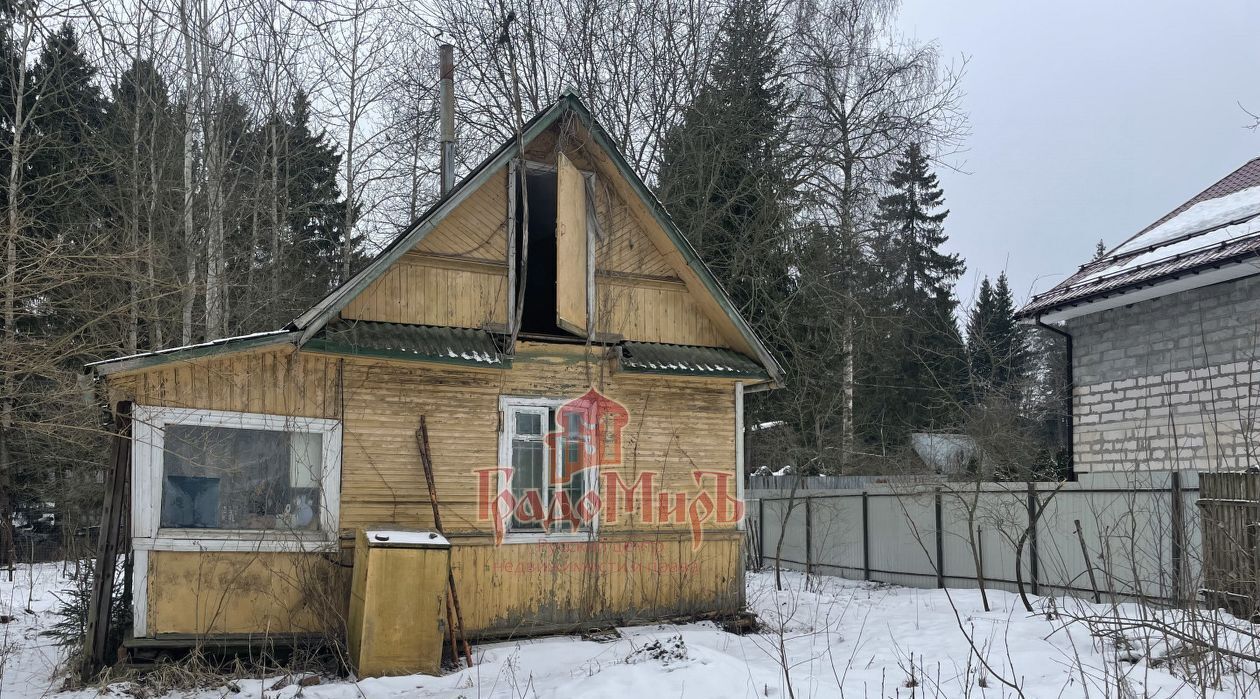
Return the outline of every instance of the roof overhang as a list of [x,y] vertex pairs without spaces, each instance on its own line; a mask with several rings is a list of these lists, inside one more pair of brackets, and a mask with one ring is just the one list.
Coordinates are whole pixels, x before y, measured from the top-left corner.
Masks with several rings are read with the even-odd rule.
[[296,343],[301,333],[285,329],[220,339],[208,342],[136,354],[112,359],[85,364],[85,370],[99,376],[146,369],[155,366],[180,361],[184,361],[226,353]]
[[1260,274],[1260,259],[1253,258],[1224,264],[1200,270],[1189,270],[1172,278],[1166,277],[1150,284],[1125,287],[1024,316],[1030,322],[1056,323],[1168,295]]
[[758,361],[731,349],[658,343],[624,342],[619,351],[619,370],[629,373],[768,381],[770,377]]

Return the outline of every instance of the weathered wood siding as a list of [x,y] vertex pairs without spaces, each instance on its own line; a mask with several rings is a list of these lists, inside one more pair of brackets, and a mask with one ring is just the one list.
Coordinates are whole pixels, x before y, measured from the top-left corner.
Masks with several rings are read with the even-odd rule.
[[[583,150],[572,154],[575,165],[596,175],[592,204],[601,230],[594,242],[595,284],[595,331],[636,341],[736,348],[751,352],[657,224],[617,171],[608,163]],[[343,318],[462,327],[506,326],[508,311],[508,181],[506,169],[499,171],[450,214],[411,251],[359,295],[341,312]],[[549,132],[531,147],[531,158],[555,165],[556,154],[539,146],[557,142]],[[574,297],[574,304],[584,301],[584,292]],[[574,252],[579,259],[586,253]]]
[[150,630],[157,633],[200,634],[245,634],[297,632],[314,633],[337,627],[337,620],[344,618],[349,588],[347,572],[320,556],[254,552],[190,552],[152,551],[148,558],[148,621]]
[[[480,370],[406,362],[373,361],[289,350],[247,353],[190,361],[109,378],[114,398],[130,398],[143,405],[189,407],[343,419],[341,522],[342,533],[372,525],[433,526],[414,434],[421,414],[427,417],[444,524],[454,540],[453,563],[471,631],[496,631],[528,622],[542,627],[585,619],[634,617],[737,607],[742,597],[739,533],[732,524],[706,529],[703,544],[696,552],[687,522],[645,523],[633,515],[601,524],[599,542],[560,549],[513,543],[492,547],[492,524],[478,519],[477,470],[498,467],[500,395],[578,397],[593,385],[628,408],[631,417],[623,438],[624,463],[615,470],[630,484],[645,472],[655,473],[659,489],[695,495],[701,492],[692,474],[698,469],[730,474],[726,497],[735,498],[735,392],[731,381],[614,374],[599,349],[522,342],[511,370]],[[151,557],[150,628],[157,633],[182,631],[190,620],[159,595],[214,597],[226,575],[199,579],[189,588],[185,561],[179,572],[167,572],[168,553],[158,551]],[[659,544],[665,548],[617,550],[614,541]],[[517,565],[541,559],[553,562],[521,574]],[[669,569],[649,572],[651,560],[677,563]],[[590,573],[591,560],[608,564]],[[290,609],[293,601],[280,594],[278,601]]]
[[354,299],[342,312],[343,318],[376,321],[477,328],[490,324],[505,324],[507,316],[507,178],[505,171],[494,176],[463,202],[411,251]]

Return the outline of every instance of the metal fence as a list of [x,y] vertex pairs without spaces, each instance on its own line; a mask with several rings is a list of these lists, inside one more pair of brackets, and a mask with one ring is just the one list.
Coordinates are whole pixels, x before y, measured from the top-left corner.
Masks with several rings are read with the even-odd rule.
[[988,588],[1014,591],[1020,578],[1032,593],[1072,592],[1090,595],[1178,600],[1196,595],[1200,572],[1197,474],[1189,471],[1147,474],[1121,474],[1072,483],[949,483],[869,486],[865,488],[827,491],[748,490],[749,528],[753,534],[755,559],[771,566],[777,558],[786,569],[919,587],[977,587],[979,571]]
[[[58,561],[91,555],[96,543],[99,527],[73,529],[54,525],[36,527],[14,527],[12,531],[13,541],[11,550],[4,544],[0,543],[0,568],[6,568],[12,564],[25,564]],[[4,540],[0,532],[0,542]]]
[[749,476],[747,487],[751,490],[790,491],[795,487],[796,491],[815,490],[859,489],[882,485],[903,485],[933,483],[941,483],[945,481],[943,477],[931,474],[908,474],[898,475],[798,476]]

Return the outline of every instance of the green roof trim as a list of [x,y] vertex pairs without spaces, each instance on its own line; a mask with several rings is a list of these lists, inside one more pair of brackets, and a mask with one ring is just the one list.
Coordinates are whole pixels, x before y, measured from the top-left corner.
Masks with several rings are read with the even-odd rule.
[[501,353],[492,335],[486,331],[473,329],[383,322],[341,320],[328,325],[305,345],[308,349],[343,354],[492,368],[510,368],[510,360]]
[[764,369],[757,361],[730,349],[653,343],[625,342],[622,347],[620,363],[622,370],[626,372],[731,378],[752,378],[764,380],[770,378]]

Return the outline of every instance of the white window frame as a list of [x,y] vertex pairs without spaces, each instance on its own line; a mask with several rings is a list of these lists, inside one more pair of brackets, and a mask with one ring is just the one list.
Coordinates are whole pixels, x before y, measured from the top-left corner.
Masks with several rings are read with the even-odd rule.
[[[135,406],[132,425],[132,545],[134,550],[218,552],[298,552],[328,550],[338,542],[339,521],[342,426],[339,420],[216,410]],[[161,527],[164,437],[165,426],[174,424],[321,434],[320,531],[298,532],[279,530],[177,528]]]
[[[540,412],[542,408],[549,412],[570,403],[572,399],[545,398],[501,395],[499,405],[502,425],[500,436],[498,458],[502,468],[499,472],[498,493],[511,492],[511,481],[504,469],[512,467],[511,450],[513,441],[516,436],[513,415],[515,409],[525,408],[524,412]],[[597,512],[588,530],[564,532],[511,531],[511,513],[504,521],[504,526],[509,527],[504,533],[504,543],[525,543],[591,541],[598,537],[601,512]],[[597,465],[588,471],[587,492],[599,492],[599,469]],[[548,415],[543,427],[544,461],[550,463],[551,449],[545,437],[549,434],[550,416]],[[544,511],[550,513],[552,487],[550,481],[553,474],[549,473],[544,502]],[[588,456],[595,446],[587,443]],[[554,468],[563,468],[561,461],[557,460]]]

